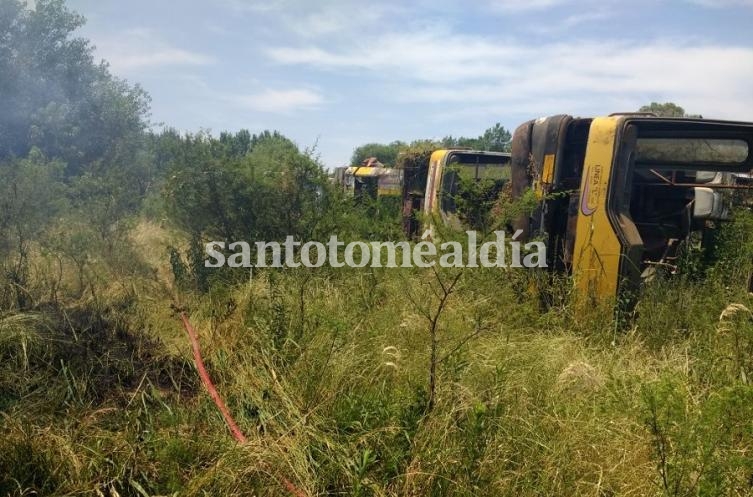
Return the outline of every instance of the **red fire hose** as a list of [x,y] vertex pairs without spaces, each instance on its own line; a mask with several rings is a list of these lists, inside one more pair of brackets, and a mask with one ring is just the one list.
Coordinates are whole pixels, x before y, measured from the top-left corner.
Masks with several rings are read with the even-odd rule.
[[[220,411],[235,439],[241,443],[245,443],[247,440],[230,413],[216,389],[206,370],[201,354],[197,334],[183,311],[180,315],[183,325],[190,339],[195,363],[200,377],[210,396]],[[307,494],[297,487],[287,479],[283,477],[278,477],[280,484],[289,492],[296,497],[307,497]]]

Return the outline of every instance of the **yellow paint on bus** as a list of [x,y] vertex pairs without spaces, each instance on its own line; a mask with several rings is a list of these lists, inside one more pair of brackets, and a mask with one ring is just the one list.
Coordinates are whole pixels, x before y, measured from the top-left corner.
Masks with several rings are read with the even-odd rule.
[[614,162],[616,136],[621,117],[604,117],[594,119],[591,123],[580,190],[580,196],[573,259],[573,272],[575,279],[575,284],[579,294],[594,297],[617,294],[621,245],[609,218],[607,208],[609,182]]

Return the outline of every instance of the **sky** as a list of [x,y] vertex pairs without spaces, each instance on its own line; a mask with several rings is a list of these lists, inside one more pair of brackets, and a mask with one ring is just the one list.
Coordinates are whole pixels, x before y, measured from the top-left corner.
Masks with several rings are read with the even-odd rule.
[[753,121],[753,0],[635,0],[631,2],[607,0],[422,0],[410,1],[276,0],[183,0],[68,0],[68,5],[88,20],[79,33],[96,45],[95,56],[108,61],[114,75],[142,85],[152,97],[150,120],[156,129],[166,125],[186,132],[248,129],[253,133],[268,129],[279,130],[304,149],[313,149],[328,168],[347,164],[354,148],[363,143],[478,135],[498,121],[512,132],[519,123],[537,117],[562,113],[591,116],[634,110],[653,101],[672,101],[703,117]]

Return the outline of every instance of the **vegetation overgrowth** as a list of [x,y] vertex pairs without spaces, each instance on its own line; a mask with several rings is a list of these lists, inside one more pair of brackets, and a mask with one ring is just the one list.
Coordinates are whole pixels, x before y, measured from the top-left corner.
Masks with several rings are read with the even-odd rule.
[[[667,495],[751,495],[753,488],[753,304],[746,289],[753,258],[753,216],[743,209],[721,229],[715,257],[686,257],[684,276],[659,275],[646,287],[633,313],[617,323],[610,306],[585,310],[572,304],[569,279],[521,269],[358,268],[212,269],[203,266],[203,243],[212,239],[270,241],[289,235],[321,241],[336,232],[342,241],[399,238],[399,220],[374,205],[356,204],[331,185],[313,150],[302,150],[278,132],[181,135],[173,130],[149,131],[147,95],[94,63],[88,43],[71,35],[82,20],[56,0],[38,0],[34,11],[17,1],[3,1],[0,17],[8,35],[0,39],[4,100],[10,104],[0,117],[0,431],[0,495],[156,496],[161,495],[287,495],[281,477],[311,495],[385,496],[390,495]],[[248,441],[238,445],[199,380],[178,312],[186,312],[199,333],[207,369]],[[428,148],[423,144],[408,157],[420,157]]]

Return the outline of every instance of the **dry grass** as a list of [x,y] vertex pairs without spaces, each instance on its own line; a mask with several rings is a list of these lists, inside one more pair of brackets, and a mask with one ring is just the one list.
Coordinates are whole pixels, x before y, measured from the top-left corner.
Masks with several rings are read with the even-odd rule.
[[[692,285],[682,291],[696,292],[694,321],[671,319],[683,297],[666,289],[627,331],[615,332],[613,323],[597,313],[575,319],[567,304],[542,312],[536,300],[520,292],[516,275],[482,271],[466,275],[440,319],[436,406],[427,410],[428,336],[414,297],[430,299],[433,274],[419,271],[258,272],[251,281],[235,286],[217,286],[205,295],[177,292],[171,285],[164,253],[173,237],[154,223],[141,223],[131,237],[155,275],[133,275],[98,285],[97,298],[79,300],[64,313],[14,314],[0,319],[2,437],[0,441],[0,493],[11,495],[285,495],[278,478],[284,475],[310,495],[574,495],[593,496],[670,494],[722,488],[730,495],[745,495],[745,476],[753,448],[743,425],[727,425],[737,438],[728,438],[703,419],[717,393],[747,387],[728,364],[732,335],[715,331],[728,296],[705,293]],[[201,340],[208,368],[249,441],[242,448],[233,442],[212,403],[196,383],[187,342],[170,307],[176,295],[188,309]],[[660,432],[653,431],[646,398],[665,395],[653,387],[671,380],[687,393],[686,416],[673,411],[655,413]],[[675,447],[704,445],[688,433],[701,431],[716,443],[712,462],[704,463]],[[675,445],[663,472],[681,480],[676,493],[664,486],[656,437],[670,437]],[[692,473],[724,482],[722,486],[693,486],[675,472],[681,461]],[[743,315],[727,310],[725,324]],[[740,293],[734,302],[750,302]],[[80,360],[67,356],[76,350]]]

